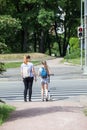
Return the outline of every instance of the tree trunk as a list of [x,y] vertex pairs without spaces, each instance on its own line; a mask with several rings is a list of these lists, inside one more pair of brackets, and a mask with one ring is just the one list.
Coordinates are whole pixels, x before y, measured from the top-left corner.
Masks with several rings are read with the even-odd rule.
[[66,31],[67,31],[65,26],[64,38],[63,45],[63,56],[67,55],[66,54],[67,49],[66,44],[67,44],[66,41],[67,43],[66,36]]
[[22,52],[27,52],[27,29],[24,28],[22,31],[22,42],[21,49],[22,47]]
[[[69,27],[67,27],[66,22],[67,22],[66,19],[66,17],[64,23],[64,28],[65,30],[64,35],[63,48],[63,56],[65,56],[67,51],[67,47],[69,38],[67,38],[71,35],[69,34],[70,32]],[[70,24],[70,26],[71,26],[71,25]],[[68,31],[67,32],[67,30],[68,30]]]
[[54,26],[56,37],[57,42],[59,47],[60,56],[62,57],[63,56],[62,51],[61,44],[60,43],[60,39],[58,38],[57,29],[57,24],[55,20],[55,26]]
[[47,41],[48,45],[49,55],[51,55],[51,49],[50,42],[49,31],[47,34]]
[[36,33],[34,33],[34,52],[38,51],[37,50],[36,47],[37,49],[37,42]]
[[41,37],[40,46],[40,52],[43,53],[44,53],[44,31],[42,29],[41,33]]

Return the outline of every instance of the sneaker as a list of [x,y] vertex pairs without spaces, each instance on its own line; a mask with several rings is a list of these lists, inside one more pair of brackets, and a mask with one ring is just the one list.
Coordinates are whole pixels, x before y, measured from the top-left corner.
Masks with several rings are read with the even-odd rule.
[[48,100],[48,98],[46,98],[46,103]]
[[29,99],[29,102],[31,102],[31,99]]
[[27,100],[24,100],[24,102],[27,102]]
[[42,99],[42,102],[44,102],[44,99]]

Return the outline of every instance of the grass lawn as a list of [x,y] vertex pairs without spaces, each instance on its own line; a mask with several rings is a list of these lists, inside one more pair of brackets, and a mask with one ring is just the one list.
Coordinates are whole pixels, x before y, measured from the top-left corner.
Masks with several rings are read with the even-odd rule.
[[15,68],[20,67],[21,64],[23,60],[24,55],[30,55],[31,56],[31,60],[34,65],[39,65],[42,60],[54,59],[55,58],[48,55],[40,53],[20,53],[18,54],[0,54],[0,58],[1,62],[5,63],[5,69],[11,68]]
[[[21,66],[22,62],[7,62],[9,63],[5,63],[5,69],[12,68],[16,68]],[[40,61],[32,61],[33,64],[36,65],[40,64]]]
[[[70,63],[74,65],[80,65],[81,63],[81,59],[79,58],[75,58],[77,59],[64,59],[64,62],[66,62]],[[84,64],[84,60],[83,58],[83,62]]]
[[87,117],[87,109],[86,110],[85,108],[84,113]]
[[0,125],[2,125],[9,117],[11,113],[11,112],[15,110],[15,107],[7,105],[0,104]]

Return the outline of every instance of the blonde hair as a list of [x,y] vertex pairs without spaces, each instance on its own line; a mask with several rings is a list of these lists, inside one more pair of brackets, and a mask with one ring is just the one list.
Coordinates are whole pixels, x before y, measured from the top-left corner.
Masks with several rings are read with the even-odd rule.
[[29,58],[30,60],[30,56],[28,55],[24,55],[23,61],[26,65],[28,61]]
[[47,65],[47,62],[46,61],[42,61],[42,63],[43,65]]
[[49,69],[46,61],[42,61],[42,65],[43,64],[45,68],[49,75]]
[[26,65],[27,61],[26,56],[24,54],[23,61]]

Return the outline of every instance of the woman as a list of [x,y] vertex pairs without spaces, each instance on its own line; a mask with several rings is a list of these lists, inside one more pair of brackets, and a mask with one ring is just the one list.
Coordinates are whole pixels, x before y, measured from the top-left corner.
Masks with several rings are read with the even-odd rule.
[[48,77],[50,74],[48,66],[46,61],[43,61],[42,64],[43,65],[39,70],[38,74],[41,78],[41,91],[42,101],[44,101],[44,91],[45,89],[46,101],[48,101]]
[[[24,61],[21,65],[21,74],[23,79],[24,85],[24,101],[27,102],[27,91],[29,96],[29,101],[31,101],[32,91],[32,90],[33,81],[34,77],[36,82],[36,75],[35,71],[34,66],[30,61],[30,56],[28,55],[26,56],[24,56]],[[29,91],[29,92],[28,93],[28,91]]]

